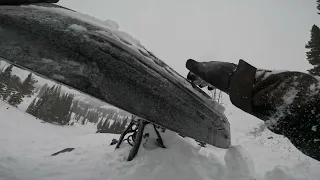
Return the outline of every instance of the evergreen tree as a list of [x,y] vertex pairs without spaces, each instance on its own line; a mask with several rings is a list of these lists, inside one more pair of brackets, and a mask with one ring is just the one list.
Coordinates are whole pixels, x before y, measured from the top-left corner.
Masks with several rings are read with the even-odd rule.
[[126,129],[128,122],[128,117],[126,117],[126,118],[122,123],[120,129],[121,133],[122,132]]
[[46,82],[41,88],[37,97],[41,98],[45,92],[48,87],[48,85]]
[[314,25],[313,24],[311,31],[311,38],[309,42],[307,43],[305,47],[310,50],[305,54],[307,55],[307,59],[309,62],[311,64],[315,66],[315,68],[308,70],[310,74],[315,75],[320,75],[320,70],[318,66],[320,65],[320,30],[318,26]]
[[105,133],[115,133],[116,127],[116,122],[114,121],[110,126],[110,123],[108,123],[108,127],[107,125],[106,129]]
[[36,101],[36,98],[34,98],[34,99],[28,107],[26,111],[28,113],[34,116],[35,116]]
[[71,119],[71,117],[72,111],[71,111],[73,99],[74,99],[74,95],[72,94],[68,94],[67,97],[65,105],[65,109],[64,110],[65,112],[63,120],[61,124],[64,125],[68,123]]
[[[0,98],[3,98],[3,96],[5,93],[5,86],[0,80]],[[0,78],[1,80],[1,76]]]
[[[320,11],[320,0],[317,0],[317,9]],[[318,12],[319,15],[320,13],[320,12]]]
[[82,125],[86,124],[86,118],[83,118],[81,122]]
[[17,107],[23,100],[24,95],[20,92],[16,92],[12,94],[8,101],[9,104],[15,107]]
[[2,83],[3,83],[4,86],[2,91],[0,93],[1,93],[0,95],[4,101],[5,100],[6,100],[10,94],[13,86],[12,82],[10,85],[9,85],[11,77],[11,73],[12,71],[13,65],[11,65],[7,67],[3,73],[1,73],[1,78],[0,78]]
[[36,87],[34,93],[39,93],[40,89],[39,87]]
[[1,73],[1,82],[6,85],[8,84],[10,79],[13,66],[14,65],[11,65],[7,67],[3,73]]
[[32,94],[34,89],[35,89],[34,85],[37,81],[32,77],[32,73],[31,72],[23,82],[21,85],[21,88],[20,89],[22,94],[25,96],[31,97]]
[[72,111],[76,114],[78,114],[78,105],[79,101],[77,100],[73,102],[72,107]]
[[96,111],[92,111],[90,122],[93,123],[97,123],[99,120],[99,112],[95,110]]
[[72,114],[72,111],[69,111],[68,115],[66,117],[65,121],[62,121],[61,125],[66,125],[70,122]]
[[52,121],[56,122],[60,124],[60,123],[62,116],[63,112],[62,105],[63,105],[61,101],[62,101],[60,95],[61,97],[61,85],[57,85],[59,86],[55,86],[52,90],[51,99],[50,97],[51,109],[51,117]]
[[54,94],[55,86],[50,87],[52,88],[48,88],[41,99],[42,99],[41,106],[39,108],[39,118],[45,121],[49,122],[53,122],[55,119],[54,115],[53,114],[52,107],[55,103],[56,98],[55,100]]
[[101,130],[104,123],[103,118],[100,118],[102,119],[98,122],[97,127],[97,131],[95,132],[99,133]]
[[[11,97],[10,96],[19,92],[20,92],[20,88],[21,82],[20,78],[18,76],[12,75],[14,76],[10,76],[4,93],[2,96],[3,100],[6,100]],[[21,101],[23,97],[23,96],[22,94]]]
[[59,106],[58,106],[56,111],[59,113],[56,120],[55,121],[60,124],[64,124],[66,123],[66,119],[69,113],[66,108],[67,108],[66,104],[67,102],[68,94],[62,94],[62,95],[59,99]]
[[115,121],[114,125],[115,124],[114,130],[114,134],[120,134],[122,132],[121,129],[121,123],[119,121]]

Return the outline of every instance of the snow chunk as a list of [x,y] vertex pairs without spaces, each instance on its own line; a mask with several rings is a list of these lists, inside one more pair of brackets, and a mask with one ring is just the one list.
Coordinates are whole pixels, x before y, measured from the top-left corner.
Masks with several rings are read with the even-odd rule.
[[315,91],[316,89],[316,85],[315,84],[311,84],[309,88],[311,91]]
[[87,28],[84,27],[80,25],[74,24],[73,24],[69,26],[68,29],[72,29],[78,31],[87,31]]
[[290,88],[292,89],[286,93],[283,97],[282,99],[283,99],[285,104],[288,105],[292,104],[292,103],[294,99],[297,95],[299,91],[294,88]]
[[45,63],[49,63],[47,64],[52,63],[54,62],[54,61],[50,59],[44,58],[40,59]]
[[59,80],[65,80],[65,77],[61,75],[55,74],[53,74],[53,78]]
[[258,69],[257,69],[255,77],[257,78],[261,76],[265,71],[266,70]]
[[265,78],[271,75],[277,74],[285,72],[288,72],[288,70],[273,70],[270,72],[266,72]]
[[281,167],[279,166],[275,168],[271,171],[266,173],[265,178],[265,180],[299,180],[295,178],[294,178],[287,173],[285,169],[288,169],[285,167]]
[[233,146],[228,149],[224,157],[225,161],[228,171],[228,175],[230,179],[233,178],[237,177],[252,178],[255,176],[255,167],[254,163],[249,154],[242,146],[238,145],[237,146]]
[[319,93],[319,85],[315,84],[311,84],[309,88],[311,92],[311,95],[315,95]]
[[288,72],[288,70],[271,70],[273,71],[259,69],[256,71],[256,73],[255,77],[257,78],[261,76],[263,73],[264,75],[262,78],[263,80],[270,76],[271,75],[277,74],[285,72]]
[[319,125],[315,125],[314,127],[313,125],[311,130],[313,131],[317,131],[317,126]]
[[119,28],[119,24],[116,22],[112,20],[108,19],[104,21],[104,24],[108,26],[113,29],[118,30]]

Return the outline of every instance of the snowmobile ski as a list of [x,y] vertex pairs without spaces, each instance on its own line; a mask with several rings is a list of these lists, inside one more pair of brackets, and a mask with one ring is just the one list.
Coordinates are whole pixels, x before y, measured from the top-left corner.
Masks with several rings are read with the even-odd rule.
[[[134,158],[137,154],[139,150],[142,139],[144,133],[144,129],[146,125],[151,123],[140,118],[136,119],[132,118],[130,123],[125,130],[121,135],[119,139],[115,149],[118,149],[122,143],[122,142],[127,141],[132,147],[132,148],[129,153],[127,160],[128,161],[130,161],[134,159]],[[157,137],[158,146],[162,148],[166,148],[163,143],[163,141],[160,134],[157,129],[155,124],[153,124],[153,126],[158,138]],[[125,140],[126,135],[128,135],[127,138]],[[128,134],[132,133],[133,134],[129,135]]]
[[27,69],[43,77],[48,78],[78,90],[138,116],[147,121],[178,133],[184,136],[193,138],[199,142],[208,144],[227,149],[231,144],[229,123],[222,111],[223,107],[211,99],[198,87],[194,87],[184,78],[140,44],[141,43],[125,32],[119,31],[117,25],[96,19],[87,15],[51,4],[35,4],[37,5],[14,6],[0,6],[0,58],[22,68]]

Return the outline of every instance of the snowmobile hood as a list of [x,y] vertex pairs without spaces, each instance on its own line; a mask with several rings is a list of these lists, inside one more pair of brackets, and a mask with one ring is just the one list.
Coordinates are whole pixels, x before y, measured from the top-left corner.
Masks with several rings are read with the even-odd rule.
[[65,8],[51,4],[38,4],[27,6],[0,6],[0,57],[15,65],[32,71],[42,76],[64,84],[132,113],[151,122],[194,139],[222,148],[228,148],[231,144],[230,125],[223,112],[223,106],[209,98],[201,89],[194,87],[184,78],[149,51],[137,40],[130,35],[118,29],[118,24],[112,21],[102,21],[93,17]]

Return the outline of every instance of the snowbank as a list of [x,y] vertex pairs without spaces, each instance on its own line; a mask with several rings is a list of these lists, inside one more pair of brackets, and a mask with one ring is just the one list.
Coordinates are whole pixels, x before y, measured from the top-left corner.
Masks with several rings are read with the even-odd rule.
[[[123,180],[145,180],[149,179],[158,180],[196,180],[208,179],[215,180],[281,180],[314,179],[319,176],[318,168],[303,161],[293,167],[277,166],[262,176],[257,175],[256,170],[272,156],[263,146],[257,147],[252,140],[250,146],[248,137],[242,137],[242,140],[246,138],[245,148],[241,146],[233,146],[227,151],[210,146],[206,148],[201,148],[191,139],[185,139],[170,131],[162,134],[167,149],[159,148],[148,150],[141,146],[137,157],[131,162],[126,161],[130,146],[124,143],[120,149],[114,151],[114,146],[108,146],[112,139],[120,135],[108,134],[94,134],[91,126],[81,126],[63,127],[45,123],[0,101],[0,153],[0,179],[9,180],[23,180],[27,179],[40,180],[54,180],[58,179],[69,180],[85,180],[89,179],[96,180],[104,179]],[[65,148],[76,148],[71,152],[67,152],[51,157],[50,155]],[[145,128],[154,138],[153,127],[149,126]],[[248,147],[255,148],[248,152]],[[261,158],[255,158],[258,153]]]

